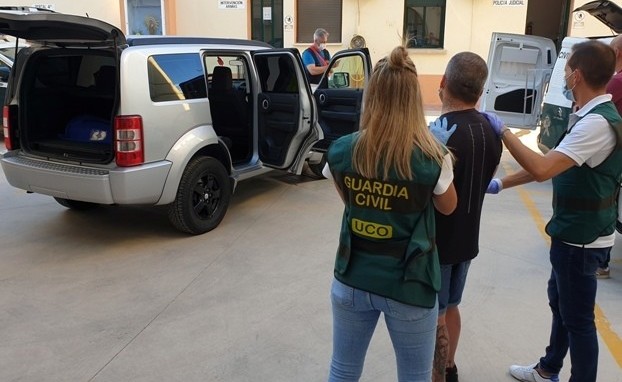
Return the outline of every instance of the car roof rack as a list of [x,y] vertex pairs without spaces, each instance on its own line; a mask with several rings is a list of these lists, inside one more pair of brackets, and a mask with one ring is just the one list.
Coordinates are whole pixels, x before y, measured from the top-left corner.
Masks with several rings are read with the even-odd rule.
[[188,37],[169,36],[147,37],[142,37],[132,36],[126,38],[129,46],[157,45],[170,44],[203,44],[224,45],[253,46],[267,48],[273,48],[270,44],[255,40],[250,40],[227,38]]
[[56,12],[50,9],[33,6],[0,6],[0,12],[17,12],[22,13],[22,12],[26,13],[33,12],[43,12],[54,13]]

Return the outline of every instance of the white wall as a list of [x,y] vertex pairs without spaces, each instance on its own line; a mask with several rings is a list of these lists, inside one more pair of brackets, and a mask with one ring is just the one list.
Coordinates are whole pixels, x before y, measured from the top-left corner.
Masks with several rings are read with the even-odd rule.
[[27,6],[31,6],[34,4],[50,4],[56,12],[85,16],[88,14],[88,16],[102,20],[120,28],[123,27],[120,22],[125,18],[120,13],[119,1],[115,0],[44,0],[40,1],[32,0],[3,0],[4,5]]
[[176,0],[176,25],[177,35],[192,36],[220,37],[239,38],[245,39],[250,37],[249,23],[250,7],[250,0],[246,0],[246,9],[219,9],[217,0]]

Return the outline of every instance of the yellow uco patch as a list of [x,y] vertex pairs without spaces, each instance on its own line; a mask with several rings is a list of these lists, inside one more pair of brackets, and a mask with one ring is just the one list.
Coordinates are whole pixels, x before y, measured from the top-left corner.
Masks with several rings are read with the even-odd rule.
[[353,218],[352,220],[351,227],[352,231],[362,236],[377,239],[387,239],[392,238],[393,234],[392,230],[392,226],[388,225],[384,225],[365,221]]

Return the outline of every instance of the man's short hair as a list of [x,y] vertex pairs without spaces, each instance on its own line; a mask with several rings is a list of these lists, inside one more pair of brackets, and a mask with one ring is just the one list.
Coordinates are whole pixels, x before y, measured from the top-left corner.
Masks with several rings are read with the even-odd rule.
[[317,28],[314,33],[314,40],[315,40],[319,38],[324,37],[328,38],[329,34],[325,29],[321,28]]
[[488,73],[486,62],[477,54],[470,52],[461,52],[452,57],[446,67],[445,76],[446,81],[445,88],[455,98],[467,103],[476,104],[482,93],[483,89]]
[[613,75],[615,70],[615,64],[616,60],[613,48],[606,44],[596,40],[590,40],[573,45],[570,57],[568,59],[567,64],[570,69],[574,71],[576,69],[580,70],[583,77],[590,88],[598,88],[606,86]]

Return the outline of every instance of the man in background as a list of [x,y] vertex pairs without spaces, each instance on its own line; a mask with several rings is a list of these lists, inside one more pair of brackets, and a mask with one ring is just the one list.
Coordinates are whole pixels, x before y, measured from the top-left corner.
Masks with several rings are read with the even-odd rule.
[[320,80],[327,69],[330,59],[330,54],[326,48],[326,44],[328,40],[329,34],[324,28],[318,28],[314,33],[314,43],[304,51],[302,55],[302,59],[309,82],[313,84],[319,84]]
[[[606,92],[612,95],[612,100],[619,114],[622,114],[622,35],[618,35],[611,41],[610,45],[613,49],[616,55],[615,74],[607,85]],[[610,270],[609,266],[611,251],[609,251],[604,262],[599,267],[596,272],[596,277],[600,279],[606,279],[610,277]],[[618,227],[619,230],[622,227]]]

